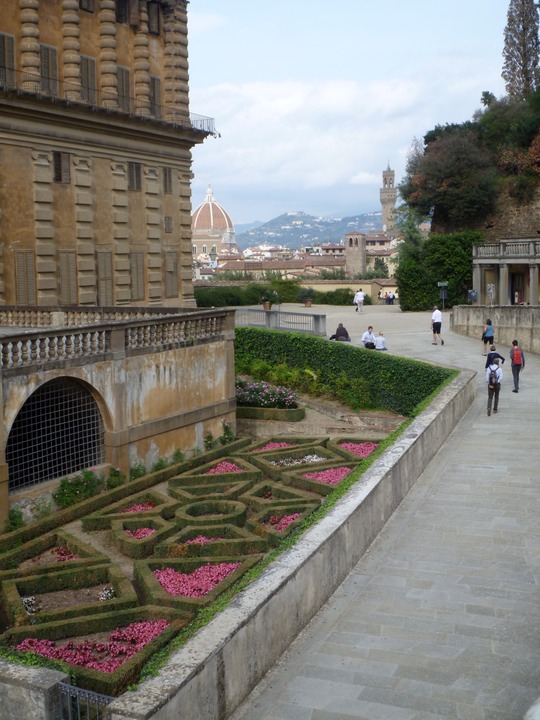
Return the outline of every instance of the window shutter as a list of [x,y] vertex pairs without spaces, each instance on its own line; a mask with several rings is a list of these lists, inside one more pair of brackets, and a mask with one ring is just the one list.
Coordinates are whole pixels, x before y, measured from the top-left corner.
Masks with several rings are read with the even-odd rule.
[[162,114],[161,95],[161,82],[160,78],[154,76],[150,76],[150,114],[155,117],[160,118]]
[[60,303],[63,305],[76,305],[78,301],[77,282],[76,255],[75,251],[59,251],[59,258],[60,286]]
[[139,0],[128,0],[128,4],[129,24],[132,26],[138,26],[140,22]]
[[70,183],[70,154],[65,152],[57,151],[53,151],[53,163],[54,181],[62,183]]
[[93,58],[81,55],[81,96],[84,101],[92,105],[97,105],[96,66],[96,60]]
[[15,87],[15,41],[13,36],[4,33],[0,33],[0,85],[7,87]]
[[130,113],[131,108],[130,85],[130,72],[128,68],[119,66],[117,70],[118,102],[120,109]]
[[131,289],[131,300],[144,300],[145,296],[144,273],[144,252],[140,251],[131,251],[130,254]]
[[36,287],[35,264],[34,252],[29,250],[21,250],[16,252],[16,297],[18,305],[36,305]]
[[148,2],[148,30],[150,34],[160,34],[160,5],[156,2]]
[[178,257],[176,252],[167,252],[165,255],[165,297],[174,297],[178,296]]
[[113,282],[112,259],[112,251],[97,251],[97,258],[98,284],[98,302],[100,306],[109,307],[113,305]]
[[40,49],[41,75],[41,85],[44,92],[54,97],[58,96],[58,73],[57,50],[53,47],[41,44]]
[[128,161],[128,190],[139,191],[142,189],[142,179],[141,164],[136,162]]
[[165,194],[172,194],[172,168],[165,167],[163,170],[163,188]]

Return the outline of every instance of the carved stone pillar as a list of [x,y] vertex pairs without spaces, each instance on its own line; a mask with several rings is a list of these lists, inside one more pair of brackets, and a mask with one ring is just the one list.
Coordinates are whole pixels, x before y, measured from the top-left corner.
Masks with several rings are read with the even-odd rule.
[[539,274],[538,269],[538,264],[534,263],[534,264],[529,265],[529,301],[530,305],[539,305],[539,299],[538,290],[539,292],[538,278]]
[[100,26],[100,80],[101,104],[106,107],[118,108],[117,68],[116,37],[116,27],[115,0],[101,0],[99,16]]
[[172,8],[164,8],[165,72],[165,118],[169,121],[179,123],[189,123],[188,71],[187,32],[187,21],[186,2],[179,2]]
[[79,0],[62,0],[62,7],[63,10],[62,19],[63,53],[62,52],[63,66],[64,98],[72,100],[80,100],[81,78],[81,70],[80,45],[79,38],[80,34],[79,21]]
[[499,266],[499,284],[498,305],[510,305],[509,292],[509,283],[508,285],[509,275],[508,264],[504,263]]
[[21,21],[21,39],[20,43],[21,57],[21,67],[22,77],[21,82],[23,89],[32,92],[36,92],[40,89],[41,85],[39,30],[39,0],[20,0],[19,5],[21,11],[20,15]]
[[146,116],[150,115],[150,76],[148,24],[148,15],[146,2],[140,1],[140,21],[135,34],[134,43],[134,78],[135,100],[135,114]]

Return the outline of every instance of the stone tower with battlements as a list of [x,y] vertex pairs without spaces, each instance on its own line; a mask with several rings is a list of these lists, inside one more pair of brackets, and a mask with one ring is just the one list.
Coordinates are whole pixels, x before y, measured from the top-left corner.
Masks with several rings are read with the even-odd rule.
[[391,170],[390,166],[388,165],[387,169],[383,171],[383,184],[380,190],[380,198],[382,209],[382,226],[384,232],[394,229],[394,210],[397,197],[397,191],[395,188],[395,171]]

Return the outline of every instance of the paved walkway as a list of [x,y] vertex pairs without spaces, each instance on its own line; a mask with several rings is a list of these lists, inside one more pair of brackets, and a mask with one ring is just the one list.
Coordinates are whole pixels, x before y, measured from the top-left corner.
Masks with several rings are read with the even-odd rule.
[[[368,324],[384,331],[389,349],[397,354],[478,370],[478,398],[355,569],[234,716],[233,720],[436,720],[446,718],[465,720],[519,720],[540,694],[540,357],[527,354],[519,394],[512,393],[510,364],[507,360],[498,414],[487,417],[481,341],[449,333],[447,317],[443,318],[444,347],[431,345],[430,313],[402,313],[397,306],[366,307],[362,316],[350,308],[324,307],[311,309],[327,313],[328,335],[341,320],[356,342]],[[508,357],[508,348],[497,348]]]

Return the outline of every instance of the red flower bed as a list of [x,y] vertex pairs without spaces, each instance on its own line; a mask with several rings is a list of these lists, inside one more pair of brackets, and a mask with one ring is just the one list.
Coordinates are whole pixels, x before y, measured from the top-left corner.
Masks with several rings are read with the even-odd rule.
[[14,648],[22,652],[33,653],[47,658],[60,660],[72,665],[81,666],[106,673],[113,672],[146,645],[161,634],[168,627],[169,622],[165,620],[137,622],[131,624],[125,628],[120,628],[111,632],[106,642],[88,641],[77,643],[69,642],[61,647],[57,647],[55,641],[27,638]]
[[282,449],[296,446],[292,443],[284,442],[269,442],[262,447],[257,449],[255,452],[260,452],[272,450]]
[[284,532],[288,526],[302,515],[299,513],[293,513],[293,514],[281,517],[277,516],[273,516],[269,518],[268,524],[272,527],[272,531],[273,530],[280,533]]
[[235,472],[242,472],[243,470],[235,464],[227,461],[222,461],[217,465],[209,470],[205,474],[219,474]]
[[358,443],[349,442],[339,443],[339,447],[340,447],[362,458],[366,458],[378,447],[377,443],[370,442]]
[[216,565],[209,564],[199,567],[192,573],[184,573],[178,572],[171,568],[167,568],[163,570],[154,570],[154,574],[161,586],[170,594],[174,596],[183,596],[196,598],[205,596],[218,585],[229,575],[239,567],[241,563],[221,563]]
[[141,540],[154,534],[156,530],[152,528],[140,528],[133,531],[125,530],[125,533],[129,536],[137,540]]
[[315,472],[304,473],[303,477],[319,482],[330,485],[336,485],[351,472],[351,468],[347,467],[341,467],[337,468],[331,468],[326,470]]
[[156,503],[151,500],[147,500],[146,502],[134,504],[128,508],[121,511],[123,513],[131,513],[147,511],[152,510],[156,507]]

